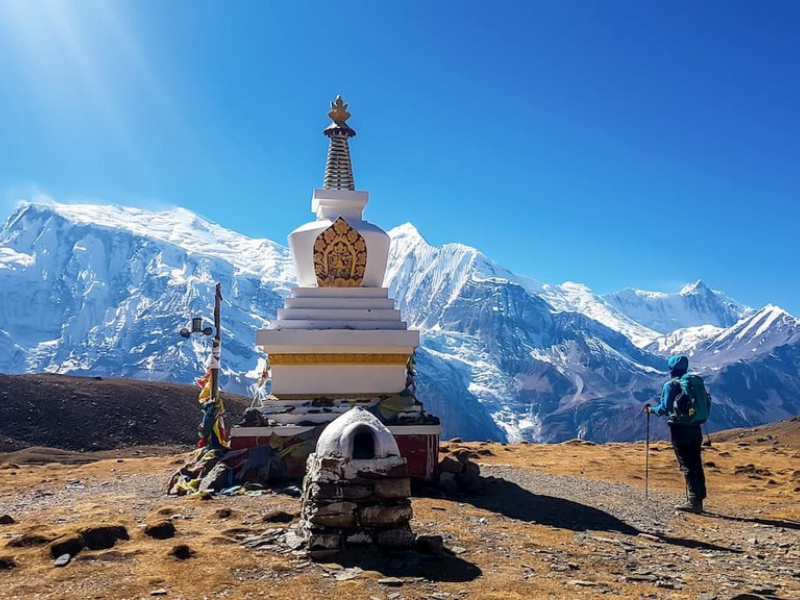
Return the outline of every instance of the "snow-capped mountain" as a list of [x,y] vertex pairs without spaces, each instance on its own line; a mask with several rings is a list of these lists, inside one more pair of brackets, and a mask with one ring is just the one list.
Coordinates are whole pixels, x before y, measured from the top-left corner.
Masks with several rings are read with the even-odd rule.
[[701,325],[697,326],[678,329],[667,335],[659,337],[645,348],[649,350],[665,356],[677,354],[684,354],[690,357],[694,356],[695,350],[722,333],[727,330],[723,328],[712,325]]
[[110,375],[189,382],[196,374],[206,341],[183,342],[175,334],[190,316],[207,311],[215,281],[221,281],[227,300],[223,334],[226,356],[223,382],[243,392],[258,368],[253,348],[254,333],[280,305],[294,279],[293,266],[288,250],[268,240],[253,240],[229,231],[180,208],[160,213],[112,206],[25,204],[11,217],[0,232],[0,304],[3,308],[0,329],[14,343],[2,351],[8,358],[0,367],[8,372],[50,372]]
[[677,294],[672,294],[628,289],[601,297],[611,306],[634,321],[654,331],[664,334],[670,333],[678,329],[706,325],[725,328],[729,327],[742,318],[752,313],[752,309],[729,298],[720,292],[712,290],[699,280],[693,284],[687,285]]
[[596,294],[582,283],[566,282],[556,286],[544,285],[540,293],[553,307],[561,311],[581,313],[625,335],[638,347],[643,347],[659,337],[659,332],[636,321],[627,315],[601,296]]
[[[664,378],[665,354],[674,351],[691,353],[694,366],[706,369],[715,403],[711,426],[738,426],[800,413],[798,328],[796,319],[769,306],[757,314],[698,283],[675,296],[628,291],[602,298],[580,284],[545,285],[513,274],[474,249],[456,243],[433,248],[411,224],[393,229],[387,284],[406,321],[423,332],[418,357],[418,392],[429,411],[442,417],[445,438],[556,441],[578,436],[599,441],[635,439],[642,431],[641,404],[656,397]],[[255,380],[262,359],[255,347],[255,331],[273,318],[295,280],[288,249],[268,240],[252,240],[181,209],[159,212],[109,206],[22,204],[0,232],[0,371],[48,371],[188,381],[199,375],[208,340],[184,340],[175,334],[190,316],[210,313],[214,282],[221,281],[223,292],[223,389],[245,393]],[[676,332],[661,323],[691,327]],[[654,318],[639,320],[637,311]],[[754,389],[753,381],[771,386]]]

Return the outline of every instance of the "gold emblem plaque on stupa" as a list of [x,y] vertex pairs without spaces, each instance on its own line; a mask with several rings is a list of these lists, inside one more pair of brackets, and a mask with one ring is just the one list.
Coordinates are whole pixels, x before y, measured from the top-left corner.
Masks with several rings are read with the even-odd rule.
[[365,271],[367,259],[367,247],[364,238],[340,216],[333,224],[318,235],[314,244],[314,268],[318,287],[361,287]]

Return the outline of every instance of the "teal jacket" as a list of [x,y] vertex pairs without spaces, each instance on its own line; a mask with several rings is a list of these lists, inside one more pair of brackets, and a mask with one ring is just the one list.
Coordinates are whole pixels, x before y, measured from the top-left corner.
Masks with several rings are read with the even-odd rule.
[[677,422],[677,416],[674,406],[675,401],[681,392],[679,378],[688,372],[688,360],[687,356],[677,355],[670,357],[668,363],[671,379],[667,382],[663,386],[659,404],[655,406],[651,409],[652,413],[658,416],[666,415],[668,423],[673,423]]

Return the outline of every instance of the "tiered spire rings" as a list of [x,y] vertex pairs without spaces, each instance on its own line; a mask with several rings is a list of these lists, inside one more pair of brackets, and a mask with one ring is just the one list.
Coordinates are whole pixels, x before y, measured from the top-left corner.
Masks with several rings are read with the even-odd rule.
[[327,115],[334,121],[322,132],[330,139],[330,143],[327,158],[323,185],[323,189],[347,190],[354,191],[355,188],[348,143],[348,138],[356,136],[356,132],[346,124],[346,120],[351,116],[347,109],[348,105],[342,101],[341,96],[337,96],[336,100],[331,103],[331,110]]

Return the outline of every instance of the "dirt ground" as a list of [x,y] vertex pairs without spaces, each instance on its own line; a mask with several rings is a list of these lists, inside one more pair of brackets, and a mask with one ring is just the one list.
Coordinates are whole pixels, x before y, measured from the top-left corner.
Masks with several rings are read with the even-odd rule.
[[[434,490],[424,490],[413,499],[413,530],[419,535],[441,535],[448,551],[442,555],[364,553],[318,562],[275,549],[247,549],[240,542],[272,528],[286,528],[299,512],[299,500],[285,492],[209,498],[165,496],[167,477],[185,460],[187,453],[153,456],[135,453],[79,464],[46,463],[47,450],[0,456],[0,516],[9,515],[15,522],[0,525],[0,598],[17,599],[57,598],[66,600],[141,598],[354,598],[390,600],[411,599],[649,598],[726,599],[747,592],[775,598],[800,598],[800,448],[790,435],[760,432],[753,439],[738,434],[703,451],[709,488],[708,515],[673,515],[670,506],[682,496],[684,485],[667,442],[651,445],[648,500],[644,494],[645,444],[594,444],[576,441],[553,445],[448,442],[442,445],[445,452],[470,451],[489,479],[483,495],[443,497]],[[129,539],[117,539],[110,548],[82,549],[65,567],[54,567],[54,547],[90,526],[121,525]],[[174,524],[175,536],[160,540],[145,534],[145,527],[165,521]]]

